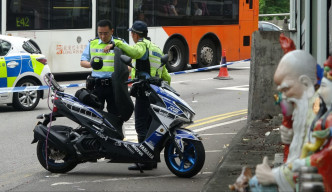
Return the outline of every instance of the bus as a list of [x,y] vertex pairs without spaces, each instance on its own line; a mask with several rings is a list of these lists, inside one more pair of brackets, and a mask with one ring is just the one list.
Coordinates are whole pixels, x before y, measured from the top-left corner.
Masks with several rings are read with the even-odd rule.
[[110,0],[2,0],[0,6],[0,34],[25,37],[33,39],[39,45],[42,52],[48,59],[48,63],[53,73],[84,72],[90,70],[80,67],[80,57],[89,40],[94,39],[97,35],[97,20],[106,19],[111,20],[114,27],[114,35],[124,39],[130,44],[134,44],[127,30],[135,20],[144,20],[147,24],[151,40],[161,48],[163,52],[169,54],[168,70],[172,72],[184,70],[189,63],[193,68],[197,68],[220,64],[222,50],[227,50],[227,60],[232,61],[250,58],[251,46],[251,33],[258,29],[258,0]]

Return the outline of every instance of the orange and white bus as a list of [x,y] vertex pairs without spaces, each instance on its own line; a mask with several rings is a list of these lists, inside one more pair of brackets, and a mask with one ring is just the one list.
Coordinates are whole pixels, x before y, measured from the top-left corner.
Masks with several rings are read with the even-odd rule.
[[227,60],[232,61],[250,58],[251,36],[252,32],[258,29],[258,0],[110,0],[2,0],[0,4],[0,34],[27,37],[35,40],[48,60],[52,73],[80,72],[88,70],[79,65],[81,55],[89,40],[96,37],[96,24],[99,19],[110,19],[114,27],[114,35],[121,37],[131,44],[133,43],[127,30],[132,24],[134,20],[143,19],[149,26],[149,36],[164,52],[170,54],[170,61],[167,67],[171,72],[184,70],[189,63],[195,68],[219,64],[222,50],[227,50]]
[[226,50],[227,54],[227,60],[232,61],[246,59],[250,58],[251,50],[251,36],[252,32],[258,29],[259,0],[133,0],[133,16],[134,20],[139,19],[144,20],[149,26],[149,35],[154,43],[163,49],[164,53],[169,53],[170,61],[167,67],[172,72],[183,70],[188,64],[192,64],[192,68],[197,68],[220,64],[222,50]]

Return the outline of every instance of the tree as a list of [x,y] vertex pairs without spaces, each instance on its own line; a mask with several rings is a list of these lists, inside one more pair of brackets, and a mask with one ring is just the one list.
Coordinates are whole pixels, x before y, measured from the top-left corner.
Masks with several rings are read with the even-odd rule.
[[[285,13],[289,13],[290,1],[291,0],[259,0],[259,13],[262,14],[270,14]],[[261,17],[260,20],[272,20],[272,17]],[[282,15],[281,17],[276,18],[278,19],[283,19]]]

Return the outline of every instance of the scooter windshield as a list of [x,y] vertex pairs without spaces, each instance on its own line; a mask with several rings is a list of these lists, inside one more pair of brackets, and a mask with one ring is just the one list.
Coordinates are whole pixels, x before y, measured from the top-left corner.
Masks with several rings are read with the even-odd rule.
[[132,114],[134,109],[134,105],[131,99],[128,90],[128,86],[124,83],[128,80],[129,72],[127,65],[124,64],[120,58],[120,56],[124,53],[119,48],[115,47],[114,50],[115,55],[114,60],[114,71],[112,75],[112,83],[115,100],[118,111],[120,114],[123,121],[125,121],[129,120]]

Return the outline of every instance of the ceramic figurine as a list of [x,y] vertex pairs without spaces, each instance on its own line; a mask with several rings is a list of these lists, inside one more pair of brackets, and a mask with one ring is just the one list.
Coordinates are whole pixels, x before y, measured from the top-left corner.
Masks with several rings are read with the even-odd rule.
[[316,60],[307,52],[300,50],[291,50],[283,56],[279,63],[274,76],[274,82],[276,83],[278,91],[281,92],[281,99],[289,103],[293,108],[291,115],[292,115],[292,129],[288,129],[293,133],[284,136],[289,138],[290,141],[289,152],[286,163],[280,166],[272,168],[269,166],[267,157],[264,156],[263,163],[256,166],[255,176],[249,181],[249,187],[252,192],[261,191],[294,191],[295,187],[295,184],[293,180],[293,171],[286,165],[300,158],[302,147],[310,130],[310,126],[316,115],[313,109],[314,103],[318,96],[314,88],[317,82],[316,71]]
[[317,91],[325,103],[327,111],[315,124],[311,133],[314,139],[304,144],[302,150],[301,159],[297,159],[291,164],[292,170],[295,172],[299,170],[301,166],[312,166],[317,167],[318,173],[322,175],[325,189],[326,192],[332,192],[332,168],[331,164],[332,160],[332,122],[332,57],[330,56],[324,64],[324,77],[321,84],[320,89]]

